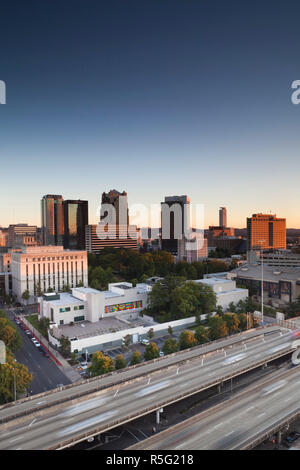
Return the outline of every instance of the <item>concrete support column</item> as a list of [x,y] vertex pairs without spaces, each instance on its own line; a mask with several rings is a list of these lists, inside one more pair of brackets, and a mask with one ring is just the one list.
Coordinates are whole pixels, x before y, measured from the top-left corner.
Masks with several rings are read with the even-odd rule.
[[156,411],[156,424],[160,424],[160,413],[164,412],[163,411],[163,408],[162,408]]
[[282,435],[281,431],[278,431],[277,434],[277,443],[280,444],[281,444],[281,441]]

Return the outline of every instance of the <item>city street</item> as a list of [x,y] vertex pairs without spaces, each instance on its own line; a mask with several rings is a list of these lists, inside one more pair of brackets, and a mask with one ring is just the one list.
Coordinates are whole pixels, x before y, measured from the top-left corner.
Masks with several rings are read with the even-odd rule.
[[[60,384],[66,385],[71,383],[71,382],[53,361],[49,358],[45,357],[33,343],[23,330],[15,324],[22,339],[22,346],[15,354],[17,361],[28,367],[29,372],[33,372],[33,380],[30,386],[29,391],[30,394],[37,394],[55,388]],[[14,310],[8,311],[6,309],[6,313],[11,321],[15,323],[14,318]]]

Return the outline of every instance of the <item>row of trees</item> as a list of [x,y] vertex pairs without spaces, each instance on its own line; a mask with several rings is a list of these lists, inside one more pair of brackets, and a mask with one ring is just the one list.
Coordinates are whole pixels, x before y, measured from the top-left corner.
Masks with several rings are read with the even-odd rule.
[[199,262],[189,263],[182,261],[175,263],[174,257],[168,252],[161,251],[157,251],[149,253],[141,253],[129,250],[109,248],[105,248],[98,254],[88,254],[89,274],[89,285],[100,290],[107,288],[108,283],[124,280],[134,283],[143,282],[149,277],[155,276],[164,277],[169,275],[180,276],[191,280],[203,278],[204,273],[227,271],[228,267],[224,262],[217,260],[210,260],[203,262]]
[[[164,343],[162,350],[165,355],[174,353],[180,350],[188,349],[197,345],[218,339],[224,338],[239,331],[247,329],[247,327],[253,327],[257,326],[255,319],[250,314],[247,325],[247,315],[244,313],[237,314],[227,312],[221,316],[215,315],[209,318],[207,327],[200,325],[195,328],[195,331],[189,330],[183,330],[180,335],[178,341],[174,338],[170,337]],[[93,353],[91,365],[88,370],[91,376],[96,376],[116,370],[124,368],[128,365],[122,354],[116,356],[115,360],[101,352]],[[154,342],[150,342],[146,347],[143,357],[145,361],[151,360],[160,357],[160,352],[158,347]],[[131,356],[129,365],[137,364],[142,362],[142,354],[138,351],[134,351]],[[148,336],[151,340],[153,336],[153,330],[149,329]],[[169,329],[169,334],[172,335],[172,329]]]
[[[125,359],[122,354],[117,355],[115,359],[111,358],[110,356],[106,356],[103,352],[98,351],[93,354],[92,359],[91,365],[88,369],[90,376],[96,376],[110,372],[114,370],[118,370],[127,367],[127,363]],[[142,357],[140,351],[134,351],[131,356],[130,365],[134,365],[142,362]]]
[[6,349],[6,363],[0,365],[0,405],[14,400],[14,391],[16,388],[16,394],[23,394],[29,386],[33,378],[32,373],[29,373],[28,368],[23,364],[16,362],[13,353],[19,349],[21,345],[21,337],[16,327],[7,317],[4,311],[0,311],[0,340],[4,341]]
[[[43,293],[50,293],[54,292],[54,289],[50,287],[44,292],[41,287],[41,285],[42,284],[38,283],[35,286],[35,290],[37,298],[38,297],[43,295]],[[28,302],[29,298],[30,298],[30,294],[29,290],[25,290],[22,294],[22,299]],[[70,291],[71,288],[70,287],[68,284],[64,284],[62,288],[58,291],[62,292],[66,292]],[[76,286],[77,287],[83,287],[83,282],[81,281],[79,281]]]

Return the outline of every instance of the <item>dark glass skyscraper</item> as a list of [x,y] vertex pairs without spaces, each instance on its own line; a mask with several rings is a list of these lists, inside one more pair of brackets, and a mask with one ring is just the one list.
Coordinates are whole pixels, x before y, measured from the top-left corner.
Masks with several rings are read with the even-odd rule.
[[41,201],[41,216],[42,238],[42,245],[63,245],[64,229],[63,199],[62,195],[45,195]]
[[64,212],[64,248],[70,249],[74,249],[85,250],[85,228],[88,223],[88,201],[76,200],[67,200],[63,202]]

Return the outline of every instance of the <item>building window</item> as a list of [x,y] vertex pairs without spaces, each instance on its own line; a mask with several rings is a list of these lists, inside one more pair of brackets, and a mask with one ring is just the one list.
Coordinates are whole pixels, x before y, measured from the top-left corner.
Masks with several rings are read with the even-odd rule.
[[84,321],[85,317],[84,315],[82,316],[74,317],[74,322]]
[[59,313],[68,312],[72,309],[69,307],[63,307],[62,309],[61,307],[59,311],[61,312]]

